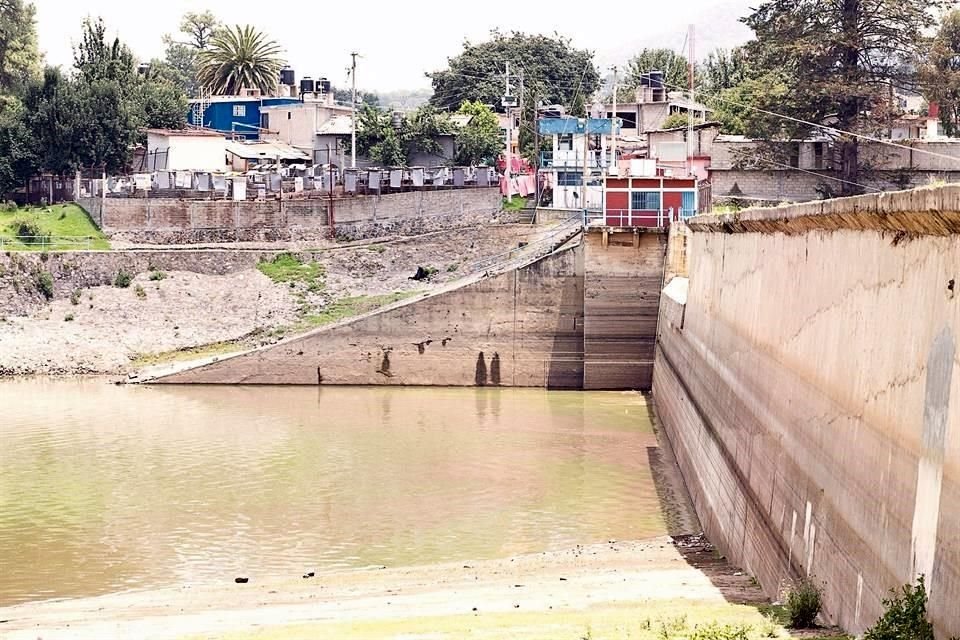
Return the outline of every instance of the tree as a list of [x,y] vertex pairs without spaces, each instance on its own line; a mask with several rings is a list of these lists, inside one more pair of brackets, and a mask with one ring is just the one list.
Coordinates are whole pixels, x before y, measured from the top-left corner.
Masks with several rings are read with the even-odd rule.
[[672,129],[686,127],[690,124],[691,117],[685,113],[674,113],[667,117],[662,124],[660,128],[662,130]]
[[78,73],[78,80],[86,82],[103,81],[117,82],[123,87],[130,86],[135,80],[136,70],[134,57],[130,49],[116,37],[111,42],[106,34],[106,29],[101,17],[95,20],[88,17],[83,20],[81,42],[74,47],[74,67]]
[[712,96],[722,91],[737,86],[747,78],[747,58],[742,48],[737,47],[729,50],[719,48],[710,53],[704,62],[698,66],[696,91]]
[[632,101],[634,97],[634,90],[641,85],[641,79],[654,70],[662,71],[668,91],[685,88],[689,85],[688,74],[688,63],[687,58],[669,49],[664,48],[650,49],[645,48],[630,59],[625,70],[624,79],[618,91],[618,97],[626,101]]
[[456,146],[455,162],[460,165],[476,166],[483,164],[492,164],[499,154],[503,145],[498,119],[496,115],[489,107],[478,101],[464,101],[457,113],[471,116],[471,120],[458,131],[455,142]]
[[38,52],[34,5],[23,0],[4,0],[0,5],[0,93],[20,93],[28,82],[39,75],[41,56]]
[[503,73],[509,61],[514,92],[519,94],[519,73],[523,73],[525,90],[528,96],[537,95],[543,102],[570,106],[595,92],[599,85],[599,74],[593,62],[593,52],[574,48],[570,40],[558,35],[552,37],[515,32],[505,35],[495,30],[491,32],[491,40],[478,44],[464,43],[463,51],[458,55],[448,59],[448,69],[429,73],[435,93],[430,100],[432,105],[453,111],[466,101],[479,101],[485,104],[500,105],[505,88]]
[[939,29],[933,41],[926,61],[921,70],[921,82],[926,96],[929,101],[938,103],[940,110],[940,121],[947,136],[954,136],[960,133],[960,10],[955,9],[946,14],[943,18]]
[[280,46],[250,25],[238,26],[219,29],[213,36],[208,47],[198,53],[198,80],[203,87],[213,93],[223,95],[237,95],[244,89],[258,89],[264,93],[270,93],[277,86],[279,73],[283,65]]
[[[208,48],[213,37],[220,28],[220,24],[216,17],[208,10],[200,13],[190,12],[184,14],[180,26],[180,34],[188,37],[186,42],[178,40],[169,34],[164,35],[163,39],[166,49],[162,68],[165,79],[182,89],[185,94],[191,97],[198,96],[197,74],[198,70],[197,56],[199,52]],[[155,61],[151,66],[155,68],[160,67]]]
[[932,10],[944,7],[944,0],[842,0],[826,3],[815,0],[767,0],[742,21],[754,31],[756,39],[744,46],[755,79],[771,74],[780,74],[789,90],[774,110],[795,120],[767,116],[776,120],[782,137],[805,137],[824,130],[818,125],[830,125],[835,136],[843,195],[859,193],[858,176],[861,167],[857,134],[876,134],[885,127],[887,97],[890,84],[908,86],[915,81],[914,69],[924,42],[923,31],[933,23]]
[[22,104],[15,98],[0,99],[0,196],[17,187],[24,184],[29,177],[35,174],[39,167],[35,152],[32,136],[26,126]]
[[197,50],[205,50],[211,42],[214,35],[220,27],[219,21],[211,11],[204,11],[202,12],[188,12],[182,17],[180,27],[180,32],[189,36],[189,40],[188,44]]
[[36,166],[59,175],[68,175],[81,166],[81,148],[83,143],[78,132],[82,116],[75,85],[57,68],[47,68],[44,72],[43,79],[33,83],[26,90],[23,103],[23,122],[31,137]]
[[371,105],[362,105],[358,112],[357,139],[357,149],[359,153],[384,166],[406,166],[416,153],[429,153],[437,155],[441,152],[438,136],[453,133],[453,127],[446,114],[427,104],[411,114],[392,113]]

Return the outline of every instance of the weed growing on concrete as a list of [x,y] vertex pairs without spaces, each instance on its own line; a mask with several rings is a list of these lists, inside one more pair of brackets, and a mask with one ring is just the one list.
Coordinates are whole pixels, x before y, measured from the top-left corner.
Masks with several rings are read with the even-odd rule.
[[804,578],[789,586],[784,600],[788,618],[788,626],[795,628],[808,628],[814,626],[814,622],[821,609],[822,603],[822,588],[811,578]]
[[695,626],[693,630],[685,636],[690,640],[749,640],[749,635],[752,628],[750,625],[740,624],[721,624],[714,622],[704,625]]
[[135,288],[135,293],[137,297],[141,299],[145,299],[147,296],[147,294],[145,290],[142,286],[138,284]]
[[80,300],[81,296],[81,291],[78,289],[74,290],[70,297],[71,304],[75,306],[79,305]]
[[41,271],[37,273],[36,285],[38,289],[48,301],[54,297],[54,284],[52,276],[48,271]]
[[383,245],[378,245],[373,245],[369,247],[368,248],[369,251],[381,254],[385,251],[386,247]]
[[123,269],[120,269],[117,274],[114,281],[114,286],[120,288],[128,288],[132,281],[132,275]]
[[918,579],[916,586],[905,584],[899,591],[891,590],[892,598],[883,600],[885,612],[870,629],[865,632],[863,640],[899,640],[907,638],[914,640],[934,640],[933,625],[927,620],[926,613],[927,596],[924,575]]
[[459,268],[459,263],[451,263],[447,268],[447,272],[451,272],[449,273],[456,272]]
[[164,271],[156,270],[152,270],[149,276],[149,281],[159,281],[164,280],[167,276]]
[[74,314],[72,313],[68,313],[64,318],[65,323],[66,322],[70,322],[74,321]]

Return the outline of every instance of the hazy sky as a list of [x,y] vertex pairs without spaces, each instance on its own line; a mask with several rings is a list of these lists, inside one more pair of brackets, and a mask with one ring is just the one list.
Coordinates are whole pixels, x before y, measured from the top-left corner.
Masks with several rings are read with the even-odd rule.
[[683,46],[689,22],[696,26],[697,58],[716,47],[740,44],[751,32],[736,20],[758,0],[689,0],[680,4],[644,0],[624,3],[459,1],[421,2],[370,0],[359,2],[232,0],[166,0],[159,2],[131,0],[36,0],[40,47],[50,64],[69,65],[72,61],[71,46],[79,37],[81,20],[87,15],[103,17],[110,33],[116,33],[142,58],[163,57],[162,34],[176,32],[180,17],[185,11],[210,9],[225,23],[253,23],[283,45],[286,58],[298,75],[326,76],[336,85],[344,85],[350,51],[357,51],[363,56],[358,62],[357,84],[363,88],[385,90],[430,87],[423,72],[444,68],[447,58],[460,52],[464,38],[481,42],[490,30],[559,33],[573,38],[575,46],[594,50],[600,68],[623,61],[633,52],[644,47],[666,46],[678,50]]

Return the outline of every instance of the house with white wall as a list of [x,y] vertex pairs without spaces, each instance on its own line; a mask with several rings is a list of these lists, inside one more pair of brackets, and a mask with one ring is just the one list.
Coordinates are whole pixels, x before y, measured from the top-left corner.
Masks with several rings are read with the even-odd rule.
[[227,163],[225,150],[226,142],[224,134],[206,129],[189,129],[182,130],[166,129],[148,129],[145,162],[146,171],[186,171],[217,172],[224,171]]

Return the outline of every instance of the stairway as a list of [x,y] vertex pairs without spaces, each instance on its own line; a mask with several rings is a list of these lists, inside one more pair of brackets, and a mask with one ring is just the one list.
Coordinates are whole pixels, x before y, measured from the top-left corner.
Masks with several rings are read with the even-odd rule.
[[517,222],[521,224],[529,224],[531,225],[535,223],[536,213],[536,208],[524,208],[519,211],[518,216]]

